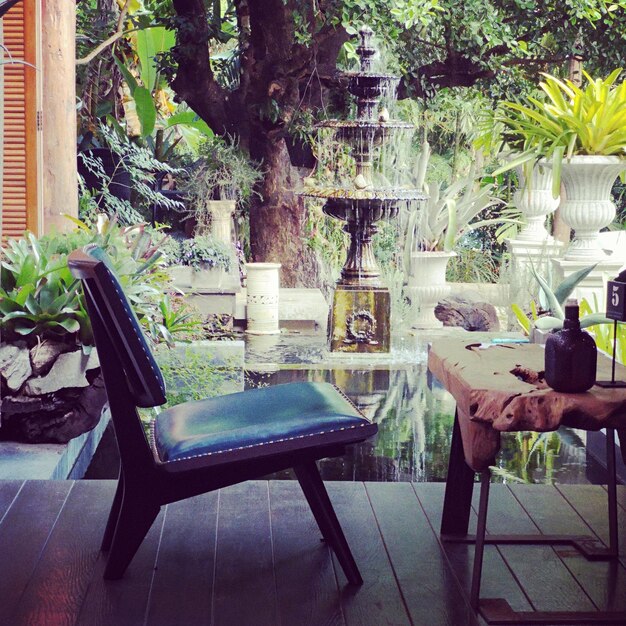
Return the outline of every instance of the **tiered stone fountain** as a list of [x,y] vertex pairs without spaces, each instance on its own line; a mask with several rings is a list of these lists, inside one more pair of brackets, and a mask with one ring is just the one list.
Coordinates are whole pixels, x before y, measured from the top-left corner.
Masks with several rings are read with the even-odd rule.
[[[346,222],[344,230],[350,234],[351,241],[346,261],[335,289],[329,324],[329,343],[331,351],[365,353],[390,352],[390,293],[381,278],[372,247],[372,237],[376,230],[376,221],[395,218],[401,204],[424,198],[418,190],[386,186],[375,186],[374,173],[385,159],[380,151],[400,133],[414,130],[413,125],[398,121],[390,121],[387,108],[380,109],[382,97],[394,95],[400,78],[390,75],[377,73],[372,70],[372,61],[378,50],[370,43],[373,33],[367,26],[359,29],[360,43],[356,50],[360,60],[360,71],[342,73],[348,84],[348,90],[356,99],[356,120],[329,120],[317,124],[318,132],[329,134],[334,144],[340,146],[336,153],[353,159],[354,167],[348,180],[339,181],[333,186],[313,187],[304,192],[304,196],[327,199],[323,209],[327,215]],[[398,169],[392,163],[389,169]]]

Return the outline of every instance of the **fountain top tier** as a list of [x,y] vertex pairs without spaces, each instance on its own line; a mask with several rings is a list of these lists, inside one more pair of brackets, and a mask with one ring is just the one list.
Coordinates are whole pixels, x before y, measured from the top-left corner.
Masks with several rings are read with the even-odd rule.
[[360,59],[360,71],[344,72],[343,77],[348,79],[348,91],[357,98],[357,120],[374,120],[377,116],[377,112],[380,99],[385,96],[393,97],[399,82],[399,77],[387,74],[373,72],[372,67],[373,61],[378,52],[372,41],[373,33],[372,29],[364,25],[359,29],[360,45],[356,47],[356,52]]
[[[372,42],[373,32],[367,25],[359,29],[360,42],[356,49],[360,62],[360,71],[341,73],[348,80],[347,89],[356,98],[357,110],[356,120],[325,120],[315,126],[320,132],[320,146],[337,145],[336,156],[341,157],[341,146],[346,145],[350,150],[356,172],[351,174],[352,179],[337,180],[338,186],[325,185],[306,189],[302,194],[309,197],[327,199],[324,211],[333,217],[351,222],[355,220],[376,221],[380,219],[394,217],[400,204],[425,199],[420,190],[391,187],[386,170],[394,170],[394,158],[389,159],[389,153],[382,159],[382,154],[391,139],[403,137],[409,140],[413,124],[389,119],[389,113],[386,108],[380,108],[382,97],[394,98],[399,78],[393,75],[373,72],[373,61],[378,51]],[[373,186],[372,175],[377,158],[381,164],[386,163],[381,179],[385,181],[383,187]],[[323,144],[323,137],[330,138],[330,144]]]

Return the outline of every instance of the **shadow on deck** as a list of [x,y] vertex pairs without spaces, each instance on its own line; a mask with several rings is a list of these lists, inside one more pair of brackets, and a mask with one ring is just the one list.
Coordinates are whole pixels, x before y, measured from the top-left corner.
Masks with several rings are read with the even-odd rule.
[[[98,548],[115,485],[113,481],[1,481],[0,492],[0,624],[122,626],[137,624],[183,626],[202,624],[248,626],[355,625],[412,624],[428,626],[477,624],[467,603],[473,548],[459,543],[443,548],[437,538],[445,485],[430,483],[328,483],[329,491],[366,583],[356,590],[346,586],[343,575],[324,544],[296,481],[252,481],[163,508],[122,581],[102,581],[103,561]],[[587,561],[571,548],[507,545],[486,547],[482,596],[506,598],[515,610],[626,610],[626,488],[619,488],[621,560],[614,564]],[[489,532],[595,534],[606,543],[606,492],[598,486],[493,485],[488,524]]]

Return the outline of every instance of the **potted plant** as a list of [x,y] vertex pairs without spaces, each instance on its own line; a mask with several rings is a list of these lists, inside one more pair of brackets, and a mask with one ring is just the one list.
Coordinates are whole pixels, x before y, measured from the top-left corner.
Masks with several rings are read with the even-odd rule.
[[171,316],[163,302],[163,292],[166,276],[159,268],[160,255],[150,233],[142,226],[121,229],[113,220],[101,219],[96,230],[77,220],[77,231],[50,235],[38,239],[28,232],[22,240],[10,239],[0,253],[0,390],[2,420],[0,438],[26,441],[63,443],[91,429],[98,423],[106,397],[90,325],[79,284],[71,275],[67,267],[67,256],[73,250],[94,242],[107,251],[120,280],[139,319],[155,341],[170,340],[173,332],[184,329],[184,318]]
[[501,202],[492,197],[492,184],[481,184],[475,163],[467,175],[454,181],[443,190],[441,182],[425,184],[425,176],[430,154],[429,144],[424,142],[415,175],[416,187],[425,190],[427,199],[422,206],[408,215],[404,248],[404,267],[407,278],[406,292],[412,303],[419,305],[419,313],[412,325],[417,328],[439,328],[443,324],[434,316],[435,305],[448,294],[450,289],[445,280],[447,263],[455,255],[454,246],[463,235],[475,229],[490,225],[516,221],[505,218],[475,220],[483,211]]
[[198,235],[198,236],[180,241],[172,238],[164,247],[163,253],[174,285],[183,288],[202,289],[220,287],[226,274],[231,268],[233,254],[227,245],[209,235]]
[[565,260],[601,260],[606,257],[598,242],[598,231],[612,222],[615,216],[615,206],[610,198],[611,189],[616,177],[626,169],[624,151],[626,144],[626,83],[615,83],[622,70],[614,70],[606,79],[594,79],[583,71],[587,85],[580,88],[571,81],[545,74],[540,86],[544,94],[544,99],[529,97],[526,104],[504,101],[500,120],[506,125],[505,136],[521,149],[521,153],[500,171],[522,165],[528,166],[541,160],[553,173],[553,196],[558,196],[561,180],[565,190],[565,197],[561,205],[563,220],[576,231],[565,255]]
[[227,142],[218,136],[202,143],[200,149],[201,156],[191,167],[183,190],[188,202],[189,216],[195,224],[195,235],[212,234],[214,238],[228,245],[232,243],[232,220],[236,207],[250,198],[256,183],[260,180],[262,173],[250,160],[236,144]]
[[[594,269],[596,264],[584,268],[570,275],[552,290],[547,280],[532,268],[533,275],[539,286],[539,305],[541,309],[541,314],[535,302],[531,302],[531,315],[532,319],[527,316],[517,304],[512,305],[512,309],[521,327],[531,338],[535,343],[545,343],[545,339],[550,332],[562,329],[565,317],[563,308],[566,301],[572,294],[576,288]],[[589,313],[580,318],[581,329],[599,324],[612,323],[605,315],[597,313]]]

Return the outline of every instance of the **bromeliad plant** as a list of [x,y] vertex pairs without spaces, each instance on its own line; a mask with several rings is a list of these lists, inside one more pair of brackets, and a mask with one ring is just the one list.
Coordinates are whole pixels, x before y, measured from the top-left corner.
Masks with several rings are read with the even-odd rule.
[[[540,315],[537,305],[533,300],[531,304],[532,321],[517,304],[512,305],[512,309],[522,329],[529,335],[533,326],[542,331],[562,329],[565,317],[563,306],[578,284],[588,276],[595,267],[595,264],[575,272],[565,279],[554,289],[550,287],[547,281],[532,268],[532,272],[540,287],[539,302],[541,309],[548,311],[549,315]],[[589,313],[580,318],[581,329],[600,324],[613,323],[601,313]],[[581,306],[581,312],[586,311]]]
[[39,239],[29,233],[22,239],[8,241],[0,256],[0,331],[3,341],[8,342],[24,339],[30,346],[46,338],[89,347],[93,345],[93,338],[79,282],[72,277],[67,267],[67,256],[74,249],[93,243],[102,247],[107,253],[137,315],[153,340],[170,342],[174,332],[188,330],[184,324],[189,320],[171,312],[168,300],[162,296],[169,279],[160,267],[160,253],[151,233],[142,225],[124,228],[102,216],[95,230],[75,219],[77,230],[72,233],[49,235]]
[[1,282],[0,291],[0,325],[3,341],[21,339],[43,340],[47,339],[62,340],[76,340],[85,345],[93,345],[91,329],[77,281],[72,276],[67,267],[66,254],[51,254],[44,244],[30,233],[24,239],[8,241],[2,252],[0,267]]
[[626,83],[615,84],[622,70],[617,68],[605,79],[593,79],[588,73],[583,72],[587,85],[581,88],[568,79],[563,80],[548,74],[543,74],[545,80],[539,85],[545,95],[543,99],[528,97],[526,105],[516,102],[503,102],[497,120],[505,125],[504,136],[511,149],[519,154],[493,174],[502,172],[522,165],[528,168],[528,175],[534,163],[542,158],[552,161],[554,179],[553,186],[553,196],[558,196],[560,189],[560,175],[563,158],[570,158],[575,155],[625,156],[626,142]]

